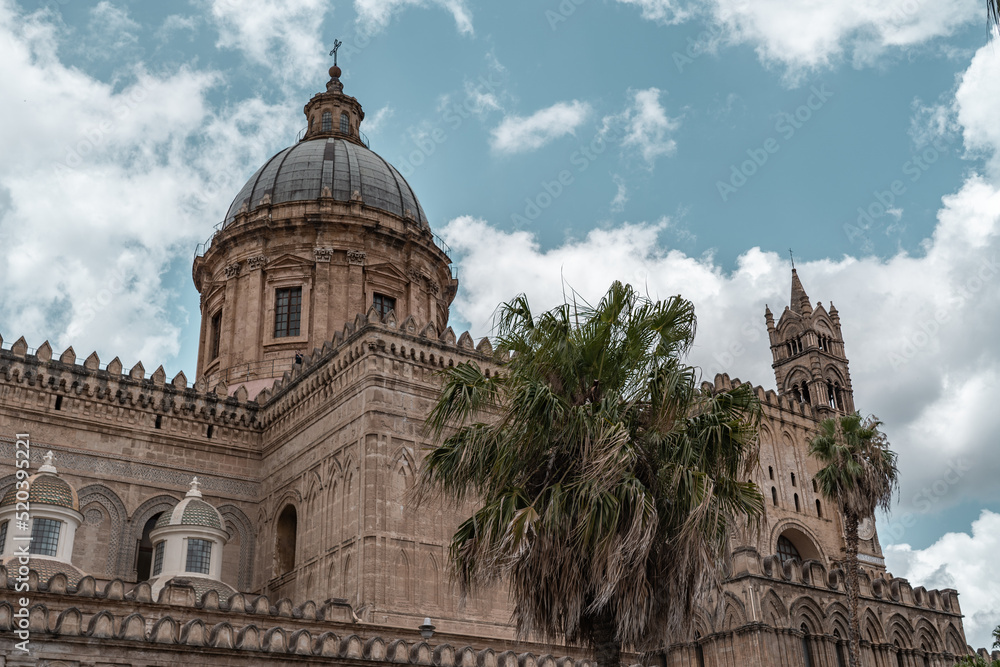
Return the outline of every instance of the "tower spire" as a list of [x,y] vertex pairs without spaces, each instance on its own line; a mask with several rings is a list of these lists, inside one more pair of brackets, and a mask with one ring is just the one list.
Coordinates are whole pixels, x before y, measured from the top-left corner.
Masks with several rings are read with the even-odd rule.
[[790,309],[799,314],[809,314],[812,310],[808,295],[807,295],[794,267],[793,266],[792,273],[790,304]]

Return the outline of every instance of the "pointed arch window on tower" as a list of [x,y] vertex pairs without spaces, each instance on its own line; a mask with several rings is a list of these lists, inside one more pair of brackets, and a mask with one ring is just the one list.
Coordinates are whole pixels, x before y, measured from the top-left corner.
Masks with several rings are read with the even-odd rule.
[[340,116],[340,133],[345,134],[349,134],[349,118],[347,114],[342,112]]
[[798,493],[794,494],[794,500],[795,510],[796,512],[800,511],[800,505]]
[[275,558],[276,576],[281,576],[293,570],[295,566],[297,534],[297,513],[295,507],[289,504],[285,506],[278,518],[277,523],[275,549]]
[[791,473],[790,474],[791,484],[793,487],[797,486],[795,473],[793,472]]
[[831,380],[827,380],[828,399],[828,403],[831,408],[835,409],[839,409],[835,388]]
[[811,401],[808,386],[804,381],[801,386],[802,402],[811,404]]
[[803,634],[802,639],[802,646],[804,657],[804,663],[805,667],[813,667],[813,659],[809,631],[806,625],[802,623],[801,630]]

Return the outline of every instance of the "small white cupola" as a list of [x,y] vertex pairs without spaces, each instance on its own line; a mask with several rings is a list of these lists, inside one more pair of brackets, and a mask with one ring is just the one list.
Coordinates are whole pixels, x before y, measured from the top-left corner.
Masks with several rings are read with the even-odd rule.
[[38,570],[44,579],[49,570],[57,571],[60,563],[71,565],[75,534],[83,519],[76,490],[59,476],[53,463],[54,455],[50,450],[43,458],[43,464],[34,475],[16,481],[0,501],[0,558],[5,562],[10,558],[23,555],[22,548],[26,547],[30,556],[30,568]]
[[154,599],[166,583],[175,577],[187,580],[199,591],[213,588],[219,591],[221,597],[226,598],[231,591],[229,586],[221,582],[223,549],[228,539],[223,518],[217,509],[202,498],[197,477],[190,482],[190,488],[185,497],[171,510],[164,512],[150,533],[153,549],[153,558],[150,582]]

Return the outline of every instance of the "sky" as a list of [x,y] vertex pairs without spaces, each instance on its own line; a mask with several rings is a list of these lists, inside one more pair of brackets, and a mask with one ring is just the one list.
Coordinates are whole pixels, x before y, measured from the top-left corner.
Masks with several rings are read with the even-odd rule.
[[417,193],[434,229],[450,246],[460,281],[450,324],[488,336],[495,306],[524,291],[539,310],[561,302],[564,286],[596,300],[615,279],[631,282],[655,298],[679,293],[694,301],[700,322],[692,359],[709,379],[719,371],[773,389],[763,312],[766,303],[778,315],[789,300],[790,248],[809,297],[839,308],[858,408],[879,416],[900,459],[902,482],[897,505],[877,522],[889,570],[919,586],[959,588],[969,642],[979,648],[1000,620],[1000,412],[993,404],[1000,376],[1000,122],[1000,56],[981,0],[762,0],[734,3],[717,0],[238,0],[143,3],[119,0],[0,1],[0,317],[5,347],[22,335],[33,349],[47,339],[58,353],[72,344],[79,359],[95,349],[102,360],[194,375],[200,304],[189,273],[196,246],[208,238],[246,179],[305,126],[302,105],[325,85],[333,40],[340,39],[344,89],[364,105],[371,147],[400,170]]

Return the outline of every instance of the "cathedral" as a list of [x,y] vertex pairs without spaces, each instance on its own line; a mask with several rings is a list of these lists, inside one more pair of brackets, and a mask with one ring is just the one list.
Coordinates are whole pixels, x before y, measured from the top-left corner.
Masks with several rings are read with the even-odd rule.
[[[86,666],[408,664],[450,667],[590,667],[594,657],[584,648],[516,638],[506,589],[484,590],[462,601],[449,578],[448,543],[472,506],[409,502],[409,490],[430,443],[422,424],[437,396],[440,370],[470,360],[495,370],[492,346],[448,327],[449,309],[459,285],[444,244],[436,237],[414,192],[398,170],[370,149],[361,127],[365,112],[355,98],[345,94],[336,64],[325,89],[304,106],[307,126],[301,139],[268,160],[236,195],[224,219],[193,259],[193,282],[200,295],[200,343],[194,379],[75,352],[0,340],[0,665]],[[665,637],[656,656],[629,656],[629,661],[684,667],[761,665],[847,667],[843,517],[818,494],[807,446],[820,420],[856,409],[839,314],[832,304],[813,303],[793,268],[789,303],[777,317],[765,311],[777,391],[754,387],[764,411],[757,482],[767,502],[762,530],[734,548],[724,587],[703,602],[687,636]],[[916,588],[886,571],[873,519],[860,527],[862,656],[869,667],[947,667],[967,651],[957,591]],[[711,392],[740,384],[723,373],[704,385]]]

